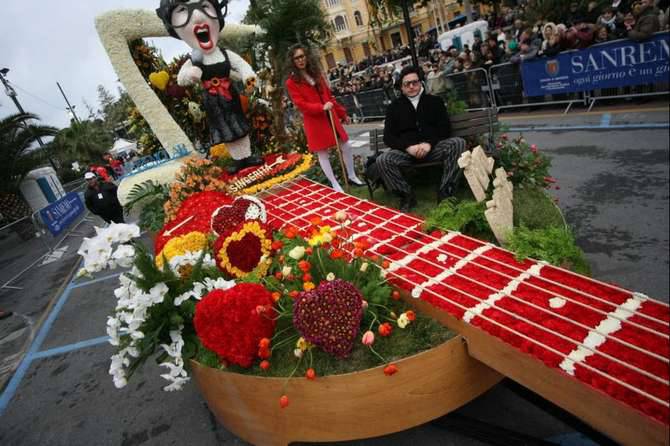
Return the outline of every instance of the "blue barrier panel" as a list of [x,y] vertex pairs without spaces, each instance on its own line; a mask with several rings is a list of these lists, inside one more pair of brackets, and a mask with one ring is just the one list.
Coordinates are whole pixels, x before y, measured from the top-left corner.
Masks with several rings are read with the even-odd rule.
[[71,224],[76,220],[78,216],[84,212],[84,206],[78,193],[74,192],[70,192],[59,200],[40,210],[40,215],[42,220],[53,236],[57,236]]
[[562,53],[553,58],[535,59],[522,63],[522,75],[525,94],[529,96],[542,96],[546,94],[581,92],[598,89],[656,83],[668,81],[670,57],[670,32],[656,33],[650,40],[639,42],[626,39],[600,44],[581,50]]

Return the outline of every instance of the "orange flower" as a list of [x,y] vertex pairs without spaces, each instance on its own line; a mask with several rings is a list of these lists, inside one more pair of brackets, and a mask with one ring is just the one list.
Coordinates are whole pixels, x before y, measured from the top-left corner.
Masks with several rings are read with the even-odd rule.
[[294,299],[299,295],[299,292],[295,290],[293,290],[289,292],[289,296]]
[[279,402],[280,408],[284,409],[285,408],[289,405],[289,399],[287,395],[282,395],[279,400]]
[[390,266],[390,262],[388,260],[384,260],[382,263],[382,267],[385,269],[388,269]]
[[309,219],[309,220],[312,225],[317,226],[321,224],[322,222],[322,220],[320,216],[314,216]]
[[393,330],[393,328],[391,324],[387,322],[381,324],[378,328],[378,332],[382,337],[386,337],[390,336]]
[[359,248],[356,248],[353,253],[354,255],[354,257],[361,257],[363,254],[363,250]]
[[262,370],[268,370],[270,367],[270,362],[266,360],[262,360],[259,365]]
[[270,346],[271,342],[269,338],[262,338],[259,342],[259,348],[267,348]]
[[385,375],[390,376],[398,372],[398,368],[397,366],[393,364],[389,364],[383,370]]
[[399,291],[395,290],[391,293],[391,298],[396,301],[401,299],[401,295],[400,295]]
[[305,377],[309,380],[314,380],[316,377],[316,373],[314,369],[313,368],[309,368],[306,372]]
[[330,257],[335,260],[344,257],[344,253],[343,251],[339,249],[335,249],[330,253]]
[[305,282],[303,285],[303,289],[306,291],[310,291],[315,288],[315,284],[312,282]]
[[277,292],[273,292],[272,294],[272,298],[274,302],[277,302],[281,297],[281,293]]
[[297,232],[294,227],[290,227],[284,230],[284,234],[287,238],[292,239],[296,237],[297,236]]
[[413,321],[416,319],[416,315],[414,311],[410,310],[409,310],[405,313],[409,321]]

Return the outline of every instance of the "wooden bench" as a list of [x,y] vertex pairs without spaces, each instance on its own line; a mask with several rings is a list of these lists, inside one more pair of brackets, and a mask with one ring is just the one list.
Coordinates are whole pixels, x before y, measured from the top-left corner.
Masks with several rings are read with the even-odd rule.
[[[494,134],[498,121],[495,109],[486,109],[480,111],[468,112],[456,115],[450,116],[451,132],[451,137],[460,137],[466,139],[479,138],[483,135],[487,135],[485,146],[492,148],[494,144]],[[370,148],[376,156],[381,151],[389,149],[384,142],[383,129],[374,129],[370,131]],[[441,162],[427,162],[414,165],[412,169],[424,168],[441,165]],[[376,188],[366,176],[365,180],[371,199]],[[475,141],[474,146],[479,145],[481,141]],[[488,147],[484,148],[488,153]]]

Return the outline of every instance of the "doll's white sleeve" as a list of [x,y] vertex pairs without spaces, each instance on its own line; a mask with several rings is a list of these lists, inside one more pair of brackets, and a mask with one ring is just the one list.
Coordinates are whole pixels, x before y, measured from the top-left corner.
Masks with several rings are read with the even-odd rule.
[[245,82],[250,79],[255,79],[256,75],[251,66],[240,56],[238,54],[228,50],[225,50],[231,65],[231,77],[236,80],[241,80],[239,81]]
[[197,67],[193,66],[191,61],[189,58],[182,66],[179,71],[177,75],[177,82],[179,86],[189,86],[197,82],[198,72],[201,76],[201,70]]

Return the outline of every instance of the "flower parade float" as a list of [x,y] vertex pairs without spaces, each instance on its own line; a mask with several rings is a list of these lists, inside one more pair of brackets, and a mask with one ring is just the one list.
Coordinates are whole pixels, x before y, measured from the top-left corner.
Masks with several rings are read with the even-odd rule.
[[[183,167],[155,168],[119,188],[124,197],[147,178],[170,186],[152,249],[128,241],[140,231],[125,225],[111,225],[83,244],[84,275],[111,266],[132,268],[121,275],[116,312],[108,320],[108,335],[116,349],[109,370],[117,387],[124,387],[142,362],[155,357],[164,371],[165,391],[177,390],[194,377],[210,408],[224,425],[241,438],[257,444],[284,444],[294,441],[330,441],[369,437],[402,430],[445,414],[490,388],[504,375],[543,396],[624,445],[668,445],[670,335],[668,306],[642,295],[532,259],[518,260],[507,250],[454,231],[423,231],[424,220],[334,190],[297,176],[312,163],[308,155],[266,157],[262,166],[212,174],[211,161],[192,159]],[[106,14],[97,19],[98,30],[119,77],[164,147],[170,150],[177,144],[192,145],[140,74],[127,48],[129,39],[168,35],[159,20],[147,11],[125,11]],[[207,164],[208,177],[197,172]]]
[[332,227],[315,217],[304,231],[271,223],[264,202],[252,196],[231,196],[221,192],[207,191],[192,194],[182,201],[177,212],[155,237],[152,252],[140,243],[128,244],[128,233],[139,236],[137,227],[115,224],[85,243],[80,251],[84,258],[83,274],[94,273],[108,266],[133,267],[121,275],[116,313],[108,319],[108,335],[117,349],[109,368],[116,387],[124,387],[137,367],[153,355],[165,369],[166,391],[178,390],[193,377],[212,411],[227,429],[253,444],[287,444],[293,441],[330,441],[363,438],[396,432],[430,421],[461,406],[499,382],[501,375],[468,356],[463,339],[431,319],[414,312],[388,284],[383,274],[384,260],[368,253],[371,244],[364,240],[353,240],[352,222],[345,211],[336,216]]

